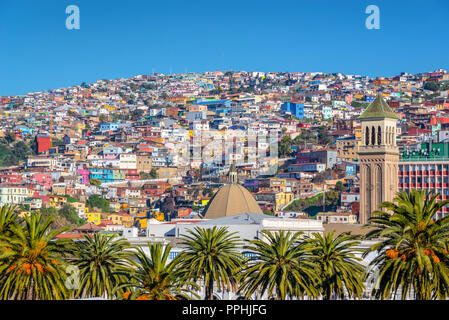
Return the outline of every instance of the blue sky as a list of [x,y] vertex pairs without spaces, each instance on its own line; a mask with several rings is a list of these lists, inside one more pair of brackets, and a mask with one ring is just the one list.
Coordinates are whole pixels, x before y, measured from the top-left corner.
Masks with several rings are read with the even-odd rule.
[[[408,1],[302,0],[229,0],[225,1],[133,0],[124,1],[88,0],[26,0],[0,0],[0,95],[10,95],[59,88],[102,79],[113,79],[151,73],[173,73],[189,71],[200,72],[217,70],[338,72],[376,76],[391,76],[403,71],[415,73],[444,68],[449,69],[449,30],[447,20],[449,13],[449,0]],[[365,8],[372,3],[380,8],[380,30],[368,30],[365,26],[366,15]],[[80,8],[80,30],[66,30],[66,6],[74,4]]]

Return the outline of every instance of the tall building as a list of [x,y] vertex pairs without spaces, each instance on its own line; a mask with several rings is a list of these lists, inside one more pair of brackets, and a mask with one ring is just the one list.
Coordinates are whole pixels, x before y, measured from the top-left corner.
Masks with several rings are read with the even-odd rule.
[[[402,153],[399,165],[399,190],[409,191],[411,189],[426,190],[427,193],[440,193],[438,200],[444,200],[449,199],[449,143],[427,143],[418,144],[418,149],[414,151],[406,150]],[[437,218],[441,218],[449,213],[449,207],[445,206],[441,211],[437,213]]]
[[398,189],[398,174],[399,152],[396,142],[396,125],[398,117],[385,101],[379,93],[377,96],[359,117],[362,129],[362,143],[359,147],[360,175],[361,175],[360,186],[360,213],[359,220],[361,224],[367,223],[372,212],[378,209],[379,204],[385,201],[392,201]]

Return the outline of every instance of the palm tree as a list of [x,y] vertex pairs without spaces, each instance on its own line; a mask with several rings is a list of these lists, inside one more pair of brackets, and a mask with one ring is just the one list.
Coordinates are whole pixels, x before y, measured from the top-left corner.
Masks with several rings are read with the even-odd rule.
[[65,271],[66,264],[63,258],[66,251],[67,240],[56,239],[54,237],[67,229],[53,230],[49,230],[54,218],[45,219],[39,214],[25,219],[25,226],[15,225],[11,226],[12,236],[0,235],[0,297],[3,299],[65,299],[68,295],[68,291],[65,285],[66,274]]
[[391,212],[375,211],[369,220],[376,228],[368,233],[366,237],[377,237],[383,240],[379,243],[372,246],[364,255],[370,252],[377,252],[378,256],[371,262],[371,266],[378,269],[379,276],[373,294],[376,298],[388,299],[392,293],[400,293],[403,300],[412,295],[419,300],[424,300],[437,298],[444,299],[448,296],[449,284],[449,260],[447,248],[449,237],[449,215],[435,221],[436,214],[443,207],[448,204],[449,200],[437,201],[438,194],[432,195],[426,195],[425,191],[411,190],[410,195],[403,191],[399,192],[392,202],[385,202],[380,205],[380,209],[385,209]]
[[132,264],[132,257],[130,249],[130,245],[128,241],[115,235],[111,236],[96,233],[92,236],[88,235],[84,235],[81,241],[77,242],[72,251],[72,255],[68,260],[79,269],[79,288],[73,292],[75,297],[111,297],[117,294],[123,293],[122,290],[114,290],[115,287],[128,280]]
[[215,225],[212,229],[195,227],[194,231],[187,229],[188,235],[184,235],[181,243],[185,248],[175,259],[174,263],[178,265],[182,276],[193,281],[203,280],[205,287],[205,300],[212,300],[214,284],[216,281],[218,289],[231,288],[237,284],[236,273],[242,262],[242,255],[236,248],[242,244],[237,236],[233,236],[237,233],[230,233],[226,227],[217,228]]
[[19,223],[18,218],[18,216],[15,210],[17,206],[13,205],[5,205],[0,208],[0,236],[2,235],[7,236],[11,236],[12,234],[12,227],[18,224]]
[[130,282],[121,285],[122,288],[130,288],[122,296],[127,299],[163,300],[175,300],[181,297],[189,300],[190,288],[197,288],[197,283],[186,281],[176,270],[176,264],[172,262],[168,263],[169,254],[172,248],[169,244],[164,249],[161,243],[148,244],[150,254],[149,258],[141,248],[137,248],[137,253],[135,254],[136,262],[136,269],[132,274]]
[[358,262],[363,260],[354,253],[364,251],[353,247],[361,243],[358,241],[354,241],[355,236],[345,233],[341,234],[335,237],[335,232],[325,234],[324,236],[318,233],[313,233],[313,237],[307,239],[307,247],[310,251],[312,260],[317,266],[318,276],[320,280],[320,284],[319,288],[324,300],[330,300],[333,295],[344,299],[345,294],[356,297],[360,297],[364,291],[363,278],[364,267]]
[[316,267],[305,250],[304,243],[300,242],[300,237],[304,234],[301,232],[292,233],[283,231],[272,233],[263,229],[262,233],[263,239],[253,240],[249,241],[250,245],[244,247],[249,255],[248,261],[242,269],[241,277],[242,281],[239,290],[248,298],[257,291],[262,295],[267,293],[269,297],[274,297],[277,299],[284,300],[288,297],[303,297],[306,295],[310,297],[315,297],[318,293],[316,289],[317,280],[314,272]]

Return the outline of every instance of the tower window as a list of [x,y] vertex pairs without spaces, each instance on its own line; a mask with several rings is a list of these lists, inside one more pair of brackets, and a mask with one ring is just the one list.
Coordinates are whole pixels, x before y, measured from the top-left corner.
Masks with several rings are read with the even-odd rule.
[[375,145],[376,141],[375,127],[373,125],[372,130],[372,135],[371,139],[372,141],[371,140],[372,145]]
[[378,126],[377,140],[377,144],[380,145],[381,145],[381,128],[382,127]]
[[369,135],[370,135],[369,131],[369,127],[366,127],[365,138],[365,145],[369,146],[367,145],[369,145]]

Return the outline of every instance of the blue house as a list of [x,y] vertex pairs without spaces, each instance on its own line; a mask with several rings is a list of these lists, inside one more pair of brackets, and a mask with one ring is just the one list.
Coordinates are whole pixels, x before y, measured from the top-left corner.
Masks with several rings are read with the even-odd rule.
[[93,169],[89,169],[89,178],[92,179],[97,179],[101,181],[101,183],[106,183],[115,181],[114,180],[113,169],[107,169],[95,168],[91,168]]
[[369,103],[373,102],[375,98],[374,96],[369,96],[365,95],[365,101]]
[[118,123],[101,123],[100,126],[100,130],[101,132],[108,131],[116,131],[118,128]]
[[304,111],[304,104],[299,104],[290,102],[286,102],[281,105],[281,110],[283,114],[287,113],[291,113],[293,115],[298,119],[304,119],[305,112]]
[[210,111],[211,111],[219,113],[227,113],[231,108],[231,100],[209,100],[201,101],[201,100],[196,102],[197,105],[206,105],[209,112]]

